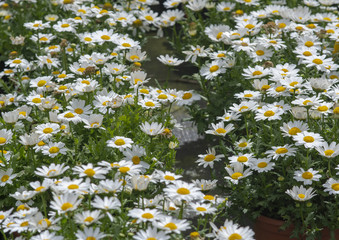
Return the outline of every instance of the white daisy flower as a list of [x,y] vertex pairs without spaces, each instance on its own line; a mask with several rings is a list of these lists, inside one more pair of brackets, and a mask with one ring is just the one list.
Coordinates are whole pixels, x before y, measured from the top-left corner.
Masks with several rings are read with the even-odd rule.
[[304,182],[302,183],[306,185],[310,185],[314,182],[312,181],[320,181],[318,180],[322,177],[320,174],[316,174],[320,171],[313,170],[313,168],[311,168],[306,171],[302,168],[299,170],[294,172],[294,179],[300,182]]

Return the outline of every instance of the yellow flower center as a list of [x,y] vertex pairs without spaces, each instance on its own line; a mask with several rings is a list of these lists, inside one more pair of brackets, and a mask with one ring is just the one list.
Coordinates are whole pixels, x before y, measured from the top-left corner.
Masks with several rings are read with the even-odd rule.
[[219,40],[222,36],[223,32],[219,32],[216,36],[216,40],[217,38]]
[[237,180],[238,178],[243,176],[243,174],[239,172],[236,172],[232,174],[231,177],[232,179]]
[[324,112],[328,110],[328,107],[326,106],[320,106],[316,109],[319,111]]
[[25,221],[21,223],[20,226],[21,227],[25,227],[29,225],[29,222],[27,221]]
[[0,215],[0,220],[2,220],[6,217],[4,215]]
[[206,200],[210,200],[211,201],[215,199],[214,196],[210,195],[205,195],[204,198]]
[[43,225],[41,224],[46,223],[48,227],[49,226],[51,225],[51,221],[49,219],[45,218],[43,219],[41,219],[38,223],[39,225]]
[[217,133],[222,134],[226,133],[226,130],[223,128],[219,128],[215,130]]
[[48,82],[44,80],[40,80],[37,84],[38,87],[41,87],[43,86]]
[[305,197],[305,195],[303,194],[298,194],[298,196],[300,199],[304,199]]
[[335,152],[333,150],[329,149],[324,151],[325,156],[333,156],[331,155]]
[[252,24],[248,24],[244,27],[248,29],[253,29],[255,26]]
[[335,183],[331,185],[331,188],[335,191],[339,191],[339,183]]
[[218,65],[215,65],[211,66],[209,70],[210,70],[211,74],[212,73],[218,70],[219,68],[219,66]]
[[238,162],[247,162],[248,160],[249,159],[245,156],[239,156],[237,159]]
[[255,71],[251,74],[254,76],[262,75],[263,73],[260,71]]
[[62,24],[61,26],[62,28],[66,28],[70,26],[70,25],[66,23],[67,24]]
[[269,110],[265,112],[264,115],[266,117],[270,117],[275,115],[275,112],[270,110]]
[[265,168],[268,164],[265,162],[261,162],[256,165],[260,168]]
[[284,23],[279,23],[278,26],[280,28],[285,28],[286,26],[286,24]]
[[152,237],[148,238],[145,240],[158,240],[156,238]]
[[51,128],[45,128],[43,131],[43,133],[48,134],[53,132],[53,129]]
[[310,51],[306,51],[302,53],[304,54],[302,55],[307,56],[312,56],[312,53]]
[[68,202],[64,203],[61,207],[61,208],[63,211],[67,211],[69,209],[73,207],[73,204],[72,204]]
[[236,233],[231,234],[228,238],[228,240],[239,240],[243,239],[242,236]]
[[171,222],[169,223],[168,223],[163,227],[169,228],[171,230],[176,230],[177,229],[177,225]]
[[111,39],[110,36],[106,35],[102,35],[101,38],[102,40],[106,40],[106,41]]
[[153,102],[149,101],[144,103],[146,104],[145,105],[148,107],[154,107],[155,105]]
[[129,167],[121,167],[120,166],[119,171],[124,174],[128,172],[130,169]]
[[153,214],[149,213],[144,213],[144,215],[143,213],[141,217],[146,219],[150,219],[154,218]]
[[201,211],[202,212],[207,211],[207,209],[203,207],[197,207],[196,209],[197,211]]
[[11,177],[8,175],[3,175],[1,179],[2,183],[3,182],[9,181],[7,180]]
[[256,53],[258,56],[261,56],[265,54],[266,53],[262,50],[257,50]]
[[223,53],[219,53],[218,55],[217,53],[217,57],[222,58],[220,57],[224,57],[227,56]]
[[93,39],[89,37],[85,37],[84,40],[88,42],[91,42],[92,40]]
[[315,141],[315,139],[311,136],[305,136],[303,139],[305,142],[310,143]]
[[296,134],[301,132],[301,130],[300,129],[296,127],[293,127],[288,131],[289,135],[298,135]]
[[123,43],[122,46],[128,48],[132,46],[128,43]]
[[68,187],[68,189],[72,189],[71,190],[75,189],[79,189],[79,186],[76,184],[70,184]]
[[[82,80],[81,83],[83,84],[90,85],[90,81],[86,80]],[[80,68],[78,70],[78,71],[82,72],[86,69],[82,70],[79,70]]]
[[158,99],[167,99],[168,98],[166,94],[160,94],[158,97]]
[[114,145],[121,146],[126,144],[124,140],[122,139],[117,139],[117,141],[116,139],[114,143],[116,144]]
[[93,169],[89,168],[90,169],[87,169],[83,172],[89,177],[93,177],[95,174],[96,173]]
[[278,154],[284,154],[288,152],[288,149],[283,147],[284,148],[278,148],[275,152]]
[[91,222],[95,219],[93,217],[89,216],[85,218],[84,221],[87,222]]
[[190,193],[189,189],[185,188],[179,188],[178,190],[177,188],[177,193],[181,195],[186,195],[190,194]]
[[334,114],[339,114],[339,107],[336,107],[333,111]]
[[145,16],[145,19],[149,21],[153,21],[154,20],[153,17],[148,15],[149,16]]
[[42,141],[41,141],[36,145],[40,146],[44,146],[46,144]]
[[72,113],[70,112],[69,112],[65,114],[64,117],[67,118],[72,118],[76,116]]
[[42,100],[39,98],[33,98],[32,101],[34,103],[41,103]]
[[246,106],[242,106],[242,108],[241,106],[239,110],[241,113],[242,110],[247,109],[249,108]]
[[193,95],[191,95],[193,94],[188,92],[186,93],[182,96],[182,99],[186,100],[192,98]]
[[20,64],[22,61],[18,59],[14,60],[13,59],[13,63],[18,64]]
[[58,147],[54,146],[50,148],[49,151],[51,154],[58,153],[60,149]]
[[140,162],[141,161],[139,156],[133,156],[132,159],[133,164],[138,165]]
[[164,178],[166,180],[173,181],[176,179],[174,177],[169,175],[165,175]]
[[67,88],[67,86],[62,85],[57,89],[62,90],[66,90]]
[[304,172],[302,175],[303,178],[306,179],[312,179],[313,178],[313,174],[310,172]]
[[79,108],[77,108],[73,111],[78,114],[82,114],[84,112],[83,109]]
[[7,140],[5,139],[7,138],[1,137],[0,138],[0,144],[2,144],[6,143]]
[[92,236],[90,236],[85,239],[87,240],[96,240],[96,238]]
[[38,192],[39,192],[44,189],[46,188],[42,186],[39,187],[34,190]]
[[216,157],[214,156],[216,155],[211,154],[209,154],[205,156],[204,161],[209,162],[213,161]]
[[241,142],[243,143],[239,143],[238,146],[242,148],[246,147],[248,145],[247,142]]
[[253,97],[253,95],[251,94],[245,94],[244,97],[249,98]]
[[314,59],[312,62],[318,65],[322,64],[324,62],[320,59]]
[[314,46],[314,43],[311,41],[306,41],[305,44],[306,47],[310,47]]
[[282,92],[286,90],[286,88],[282,86],[280,86],[275,89],[277,93],[278,92]]
[[52,169],[48,171],[47,176],[50,176],[51,173],[55,173],[58,172],[54,169]]

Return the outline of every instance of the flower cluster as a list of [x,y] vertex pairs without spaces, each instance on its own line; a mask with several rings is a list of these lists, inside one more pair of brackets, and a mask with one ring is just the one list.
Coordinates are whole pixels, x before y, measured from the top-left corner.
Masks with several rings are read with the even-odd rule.
[[[182,180],[181,172],[174,169],[176,147],[179,143],[171,131],[180,127],[171,114],[171,106],[176,105],[190,105],[200,97],[195,92],[147,86],[149,79],[143,67],[147,62],[147,53],[142,50],[149,31],[162,33],[162,28],[172,26],[184,16],[179,10],[167,10],[160,14],[152,11],[150,7],[158,1],[122,1],[113,4],[96,1],[66,1],[15,1],[1,2],[1,32],[5,38],[0,42],[9,48],[1,55],[6,56],[5,67],[0,73],[2,90],[0,97],[1,118],[0,133],[0,228],[3,238],[28,239],[87,239],[181,239],[188,235],[190,230],[197,230],[192,235],[206,234],[208,230],[199,228],[227,206],[224,198],[206,194],[217,185],[214,181],[201,180],[190,183]],[[179,64],[176,59],[167,56],[159,58],[172,66]],[[230,234],[242,234],[243,228],[234,223]],[[199,221],[199,226],[191,223],[192,218]]]
[[254,218],[261,214],[291,222],[295,225],[294,237],[320,234],[315,230],[327,227],[333,230],[337,229],[338,223],[336,208],[339,196],[338,159],[339,151],[338,132],[339,120],[338,78],[339,25],[337,8],[333,6],[338,1],[275,1],[270,6],[258,0],[245,1],[239,0],[213,3],[195,0],[190,2],[181,1],[186,17],[184,27],[187,31],[177,38],[183,41],[174,40],[174,46],[192,63],[200,69],[195,76],[201,87],[201,94],[207,102],[205,109],[189,106],[193,117],[200,126],[209,126],[202,131],[219,139],[219,145],[211,147],[206,154],[200,154],[196,164],[211,169],[213,177],[217,174],[221,165],[220,160],[224,158],[224,184],[220,184],[220,188],[227,192],[232,205],[230,211],[242,209],[240,215],[247,211]]

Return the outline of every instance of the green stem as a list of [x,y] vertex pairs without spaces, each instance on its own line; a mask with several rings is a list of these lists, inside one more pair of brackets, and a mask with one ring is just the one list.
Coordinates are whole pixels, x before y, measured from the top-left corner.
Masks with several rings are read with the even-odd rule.
[[45,218],[47,218],[48,217],[47,212],[46,202],[44,197],[44,193],[42,193],[40,194],[41,198],[43,207]]
[[181,219],[183,218],[184,206],[184,202],[182,199],[181,203],[180,210],[178,218]]
[[7,240],[7,237],[3,231],[1,229],[1,232],[4,238],[4,240]]

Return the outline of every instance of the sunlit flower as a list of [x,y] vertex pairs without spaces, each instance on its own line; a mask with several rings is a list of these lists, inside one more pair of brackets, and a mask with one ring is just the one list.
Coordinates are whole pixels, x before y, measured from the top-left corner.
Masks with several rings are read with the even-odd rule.
[[157,239],[166,240],[170,239],[170,235],[169,237],[166,232],[162,231],[158,231],[157,228],[148,227],[146,230],[139,230],[133,237],[134,240],[142,240]]
[[194,184],[188,183],[179,180],[174,182],[172,183],[174,184],[169,184],[164,190],[165,194],[171,199],[175,199],[179,201],[191,201],[195,199],[197,199],[203,196],[199,188],[197,188]]
[[132,139],[120,136],[117,136],[113,138],[112,139],[107,141],[106,143],[108,147],[118,148],[120,150],[127,148],[130,148],[134,142],[133,141]]
[[0,169],[0,187],[2,187],[6,185],[7,184],[11,184],[9,185],[13,184],[13,179],[16,178],[17,174],[13,174],[13,170],[14,169],[10,168],[6,170],[4,170]]
[[229,124],[226,126],[224,126],[224,122],[220,122],[216,124],[213,124],[212,122],[212,129],[214,130],[210,130],[204,131],[207,133],[205,134],[210,134],[220,136],[224,136],[234,129],[234,125],[233,124]]
[[314,182],[312,181],[319,181],[319,180],[321,177],[321,175],[316,173],[318,173],[320,172],[312,169],[314,168],[311,168],[306,171],[302,168],[299,170],[294,172],[294,179],[300,182],[304,182],[302,183],[306,185],[310,185]]
[[335,143],[337,142],[332,142],[330,145],[326,142],[322,142],[324,143],[320,146],[317,146],[316,149],[321,155],[327,158],[333,158],[339,155],[339,144]]
[[100,232],[100,228],[95,228],[95,229],[91,227],[86,227],[82,230],[78,230],[75,234],[78,240],[98,240],[102,239],[106,237],[106,234]]
[[339,180],[337,180],[333,178],[329,178],[324,185],[322,186],[326,189],[323,191],[328,192],[330,193],[328,194],[335,195],[339,194]]
[[297,187],[299,186],[293,186],[293,188],[289,190],[286,190],[286,193],[291,196],[294,200],[299,201],[305,201],[309,200],[315,196],[316,195],[313,191],[313,188],[311,187],[307,189],[303,186]]
[[154,136],[158,135],[164,131],[164,127],[163,127],[162,123],[152,122],[153,123],[144,122],[146,123],[142,123],[140,127],[142,131],[148,135],[153,136]]
[[236,162],[230,165],[225,168],[229,176],[226,176],[225,179],[230,180],[232,183],[237,184],[238,184],[239,180],[241,179],[249,176],[253,174],[252,173],[250,169],[248,169],[244,170],[244,164],[239,162]]
[[157,227],[164,230],[169,233],[175,233],[180,234],[181,232],[186,230],[190,228],[188,221],[184,219],[184,220],[177,219],[170,216],[161,216],[161,218],[155,223],[153,224]]
[[42,153],[45,155],[47,155],[53,158],[60,154],[66,155],[67,149],[65,148],[65,144],[62,142],[49,142],[47,146],[43,146],[42,149]]
[[102,218],[103,216],[102,214],[101,216],[101,211],[97,210],[93,210],[95,211],[84,211],[80,213],[78,213],[74,215],[75,221],[76,222],[79,224],[83,224],[87,226],[92,224],[96,222]]
[[323,143],[323,138],[320,134],[311,132],[304,131],[300,133],[297,133],[297,135],[293,136],[293,140],[296,141],[296,145],[304,145],[304,147],[308,148],[312,148],[321,146]]
[[154,222],[160,218],[161,214],[158,210],[146,208],[147,209],[133,209],[129,211],[128,216],[132,217],[137,219],[137,222]]
[[41,168],[37,168],[35,172],[36,175],[49,178],[51,177],[55,177],[60,175],[64,173],[68,168],[69,170],[69,166],[65,166],[65,163],[60,164],[56,164],[52,163],[52,164],[47,167],[48,166],[42,166]]
[[264,153],[268,156],[266,157],[272,158],[275,160],[281,157],[283,158],[284,157],[295,156],[297,149],[292,146],[294,145],[289,145],[287,144],[283,146],[272,146],[272,150],[269,150]]
[[216,155],[216,152],[214,148],[210,148],[207,150],[207,154],[202,154],[198,155],[199,159],[195,162],[199,164],[197,165],[200,166],[202,165],[205,169],[208,166],[212,168],[213,168],[214,164],[214,162],[219,161],[220,161],[223,156],[223,154],[220,154]]
[[50,207],[55,210],[59,212],[59,213],[63,213],[75,210],[80,204],[82,200],[83,199],[79,198],[79,195],[72,193],[65,193],[67,194],[59,195],[54,195]]

